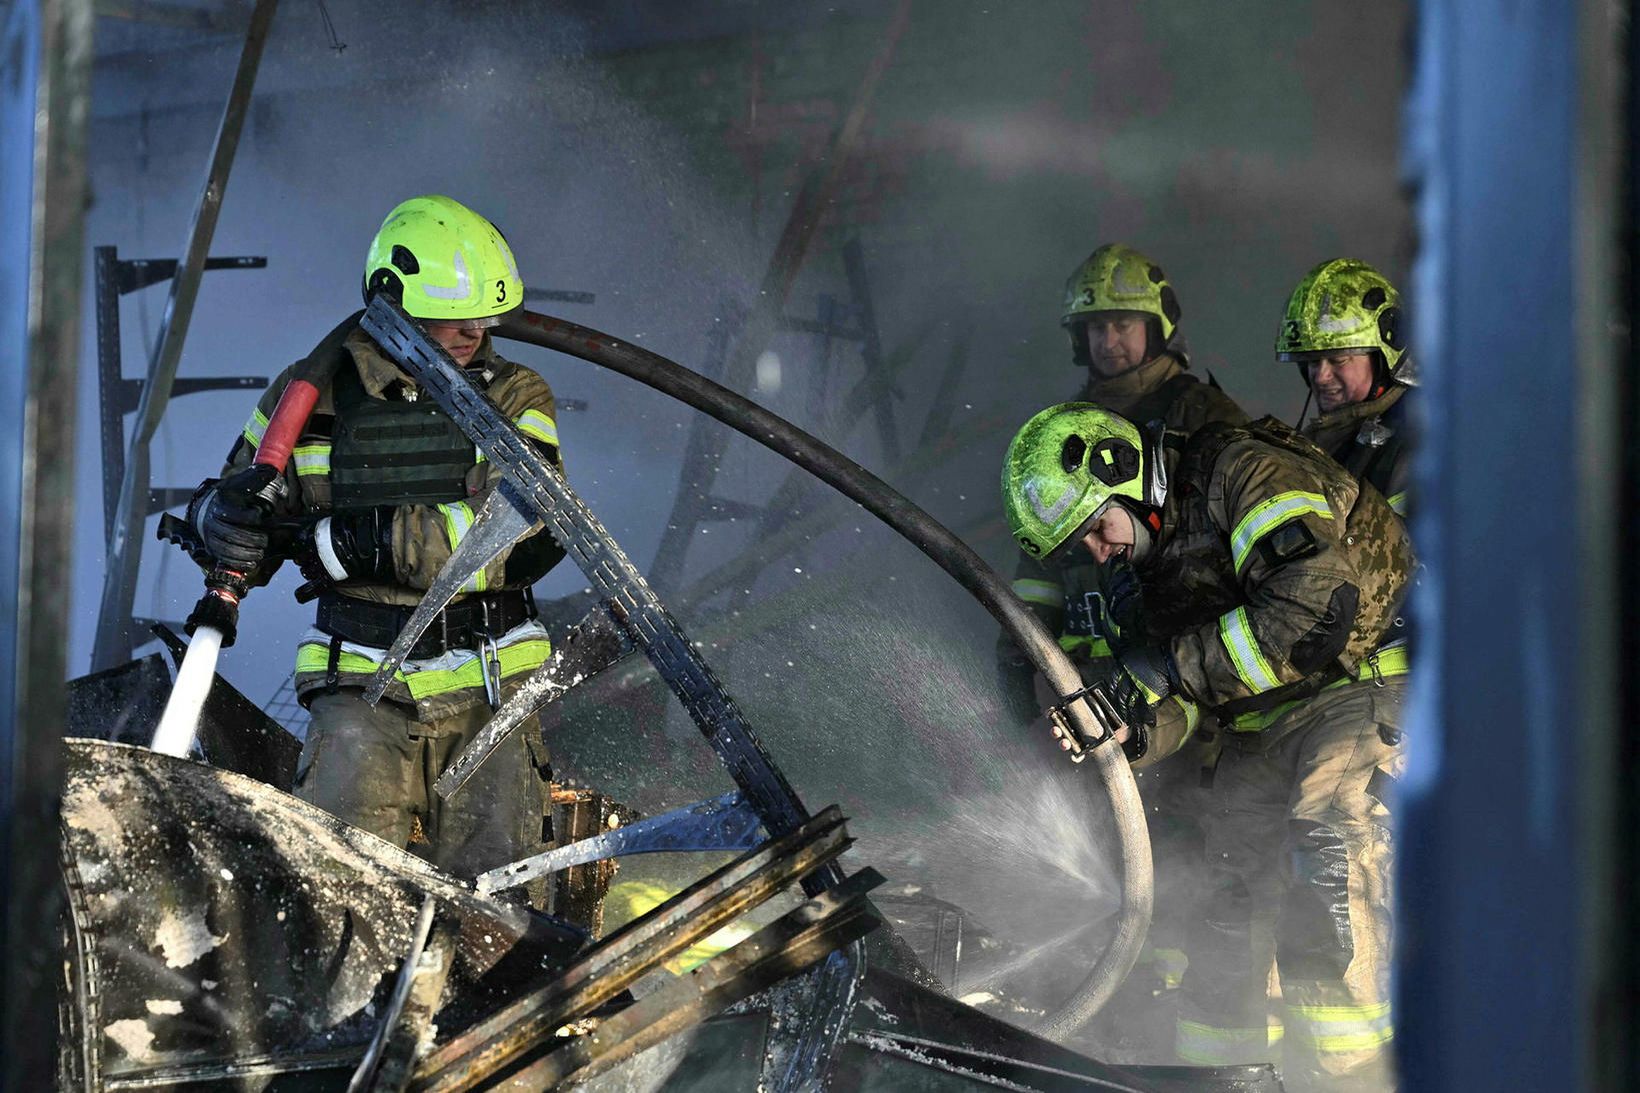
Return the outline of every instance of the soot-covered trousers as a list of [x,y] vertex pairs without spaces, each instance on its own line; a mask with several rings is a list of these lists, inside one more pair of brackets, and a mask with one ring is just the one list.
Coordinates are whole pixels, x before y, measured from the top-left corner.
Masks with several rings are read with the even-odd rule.
[[[1224,1064],[1277,1060],[1290,1090],[1391,1090],[1395,1084],[1391,1055],[1390,966],[1392,947],[1392,788],[1402,765],[1400,717],[1405,677],[1355,683],[1322,692],[1279,717],[1256,739],[1230,738],[1214,770],[1206,828],[1209,895],[1206,914],[1189,932],[1176,1047],[1185,1062]],[[1269,972],[1273,959],[1280,975],[1281,1030],[1269,1023]]]
[[[335,693],[319,693],[310,703],[312,719],[296,773],[295,795],[366,831],[423,856],[444,870],[467,879],[540,849],[543,813],[542,784],[525,734],[535,728],[533,720],[511,735],[449,800],[439,798],[432,786],[438,776],[464,749],[494,712],[482,703],[433,723],[416,722],[408,709],[384,700],[372,709],[357,689],[345,688]],[[414,820],[419,818],[428,843],[410,845]]]

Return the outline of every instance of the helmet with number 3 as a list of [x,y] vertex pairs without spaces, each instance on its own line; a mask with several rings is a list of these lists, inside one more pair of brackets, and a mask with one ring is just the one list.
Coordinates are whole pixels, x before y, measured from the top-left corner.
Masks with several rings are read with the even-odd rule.
[[1009,446],[1001,478],[1005,515],[1016,544],[1032,557],[1051,562],[1080,540],[1112,503],[1121,504],[1155,531],[1160,527],[1159,511],[1166,498],[1166,475],[1159,463],[1159,451],[1135,423],[1092,403],[1074,402],[1054,406],[1037,413],[1020,429]]
[[379,292],[388,292],[410,315],[420,319],[456,322],[491,318],[516,309],[523,301],[523,284],[511,249],[499,230],[487,219],[446,195],[425,195],[407,199],[390,212],[371,243],[365,263],[363,290],[366,301]]

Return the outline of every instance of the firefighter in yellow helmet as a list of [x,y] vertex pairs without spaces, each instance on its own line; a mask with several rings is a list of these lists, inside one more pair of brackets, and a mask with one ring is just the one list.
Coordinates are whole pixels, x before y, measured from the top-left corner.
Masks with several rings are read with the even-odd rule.
[[[1288,1089],[1383,1089],[1391,1084],[1389,787],[1398,773],[1405,648],[1383,647],[1410,577],[1411,553],[1403,525],[1376,490],[1363,487],[1315,446],[1272,417],[1244,425],[1209,423],[1185,439],[1083,402],[1043,410],[1023,427],[1010,446],[1003,474],[1004,505],[1016,542],[1028,556],[1048,561],[1081,553],[1100,563],[1127,561],[1126,579],[1104,602],[1106,630],[1122,670],[1116,679],[1093,685],[1129,726],[1122,745],[1135,765],[1163,758],[1200,722],[1217,725],[1225,745],[1211,774],[1206,863],[1213,890],[1209,912],[1186,939],[1187,958],[1175,1046],[1182,1061],[1229,1065],[1281,1057]],[[1281,976],[1286,1037],[1279,1048],[1269,1042],[1267,982],[1273,958]]]
[[[1060,320],[1069,340],[1071,363],[1087,371],[1078,396],[1138,422],[1160,421],[1169,429],[1186,436],[1208,422],[1244,423],[1248,417],[1213,381],[1201,382],[1191,370],[1180,327],[1181,309],[1175,290],[1158,264],[1128,244],[1112,243],[1100,246],[1072,272],[1065,285]],[[1156,911],[1148,945],[1125,990],[1135,997],[1111,1008],[1099,1032],[1108,1047],[1142,1057],[1170,1047],[1156,1038],[1141,996],[1150,995],[1165,1005],[1164,994],[1177,987],[1184,970],[1183,935],[1191,916],[1200,913],[1202,770],[1211,765],[1218,746],[1206,728],[1166,762],[1149,768],[1139,778],[1156,859]],[[1020,558],[1013,587],[1063,645],[1088,679],[1104,679],[1113,671],[1106,636],[1100,631],[1101,571],[1089,557],[1080,554],[1048,568],[1029,556]],[[1001,683],[1016,717],[1027,719],[1038,715],[1033,693],[1034,670],[1005,633],[997,644]]]
[[[364,703],[362,689],[500,478],[463,433],[362,330],[346,322],[312,352],[335,358],[334,378],[321,395],[283,477],[268,490],[252,460],[292,372],[289,368],[268,388],[232,448],[222,478],[202,484],[189,515],[216,560],[266,581],[287,555],[322,584],[314,626],[299,639],[295,669],[295,689],[313,714],[296,776],[296,794],[357,826],[405,847],[417,829],[426,837],[412,848],[452,872],[468,877],[516,859],[539,843],[542,836],[544,752],[521,732],[485,763],[459,795],[441,801],[431,784],[488,720],[509,681],[538,667],[551,654],[548,634],[537,617],[530,587],[564,556],[548,534],[540,531],[501,554],[430,625],[376,707]],[[490,221],[447,196],[409,198],[391,211],[369,247],[362,284],[365,297],[387,292],[418,320],[515,423],[561,467],[553,393],[540,375],[497,354],[487,330],[523,301],[523,287],[510,246]],[[270,513],[250,499],[276,497]]]
[[1277,359],[1296,364],[1320,413],[1302,431],[1359,479],[1373,484],[1399,513],[1406,515],[1414,444],[1416,371],[1408,349],[1406,320],[1398,291],[1384,276],[1365,262],[1340,257],[1321,263],[1304,277],[1290,295],[1275,342]]

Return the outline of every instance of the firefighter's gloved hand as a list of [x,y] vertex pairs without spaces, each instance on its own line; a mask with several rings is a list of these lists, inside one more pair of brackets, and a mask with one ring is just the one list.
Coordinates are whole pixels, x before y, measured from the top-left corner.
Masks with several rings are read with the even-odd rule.
[[1101,616],[1100,627],[1112,649],[1119,651],[1144,640],[1144,604],[1142,584],[1130,559],[1125,554],[1113,558],[1102,566],[1099,572]]
[[247,573],[258,568],[268,552],[275,504],[285,493],[285,479],[276,468],[256,463],[221,480],[206,480],[191,500],[187,515],[211,556],[224,567]]
[[1178,673],[1170,653],[1160,645],[1142,644],[1126,648],[1118,655],[1126,680],[1136,695],[1136,699],[1153,706],[1180,689]]
[[292,555],[307,580],[328,583],[356,580],[390,583],[397,580],[392,546],[393,506],[379,506],[361,511],[334,513],[306,526],[297,534]]
[[1130,731],[1122,746],[1130,762],[1141,759],[1149,749],[1153,729],[1157,723],[1157,707],[1170,696],[1178,693],[1180,686],[1176,667],[1169,652],[1161,646],[1144,644],[1125,648],[1119,655],[1122,671],[1112,685],[1111,703]]

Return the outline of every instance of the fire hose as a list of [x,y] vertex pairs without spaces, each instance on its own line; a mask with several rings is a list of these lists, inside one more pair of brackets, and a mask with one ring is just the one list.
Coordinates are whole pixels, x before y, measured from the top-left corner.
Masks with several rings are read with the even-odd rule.
[[[161,519],[158,537],[181,546],[206,570],[205,591],[185,622],[191,640],[151,744],[152,750],[181,758],[189,754],[221,650],[236,641],[239,604],[252,585],[254,575],[214,562],[191,526],[169,514]],[[252,465],[269,468],[271,485],[281,483],[289,460],[323,390],[329,385],[339,358],[334,348],[357,326],[360,311],[336,326],[310,356],[296,365],[256,449]],[[257,499],[271,509],[271,495]]]
[[[491,333],[573,356],[619,373],[692,406],[802,467],[869,511],[918,548],[970,592],[995,617],[1060,696],[1074,696],[1082,689],[1081,677],[1054,638],[1005,583],[970,547],[896,490],[825,443],[742,396],[662,356],[583,326],[525,310],[508,315]],[[1113,936],[1084,980],[1057,1012],[1046,1017],[1039,1027],[1047,1034],[1061,1039],[1081,1026],[1108,1001],[1135,964],[1150,924],[1153,900],[1151,852],[1144,813],[1128,762],[1082,699],[1064,702],[1061,726],[1076,758],[1092,757],[1111,808],[1122,866],[1121,900]]]
[[[1041,1032],[1062,1038],[1080,1027],[1109,1000],[1136,962],[1150,923],[1153,896],[1151,852],[1143,809],[1125,756],[1080,696],[1082,679],[1051,634],[971,548],[896,490],[825,443],[738,394],[662,356],[580,325],[522,310],[507,317],[492,333],[573,356],[627,376],[696,408],[799,465],[878,517],[952,576],[996,618],[1058,694],[1068,698],[1053,714],[1077,761],[1091,756],[1110,804],[1122,867],[1121,900],[1112,937],[1084,980],[1060,1008],[1041,1022]],[[188,753],[220,650],[234,643],[239,605],[253,576],[211,562],[187,525],[173,517],[161,523],[161,537],[175,540],[208,567],[206,590],[187,622],[192,639],[153,743],[154,750],[180,756]],[[329,382],[339,354],[324,351],[358,324],[356,314],[334,329],[314,354],[297,366],[258,446],[253,463],[272,468],[280,478],[322,390]]]

